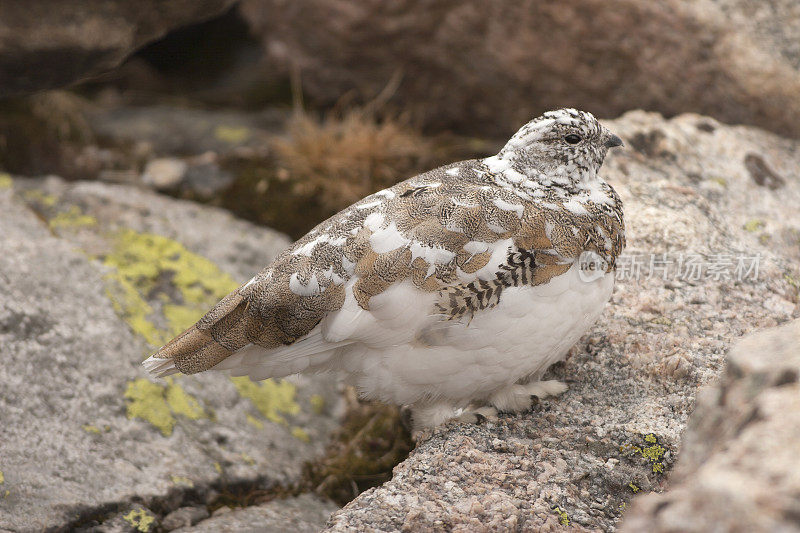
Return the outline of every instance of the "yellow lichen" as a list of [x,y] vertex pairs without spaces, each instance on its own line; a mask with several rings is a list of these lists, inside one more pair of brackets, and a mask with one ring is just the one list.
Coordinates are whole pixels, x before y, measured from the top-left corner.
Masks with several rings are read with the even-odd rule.
[[325,406],[325,398],[318,394],[314,394],[310,397],[309,402],[314,413],[318,414],[318,415],[323,413]]
[[744,229],[749,232],[755,232],[760,230],[764,228],[765,224],[762,220],[758,219],[749,219],[743,226]]
[[291,433],[293,437],[304,442],[310,442],[310,437],[306,431],[300,427],[296,426],[291,428]]
[[58,199],[55,195],[47,194],[40,190],[36,189],[31,189],[23,192],[22,196],[26,201],[36,203],[46,207],[51,207],[55,205]]
[[139,418],[147,421],[160,430],[164,436],[170,436],[177,421],[174,415],[179,415],[195,420],[208,417],[196,399],[191,396],[178,384],[171,379],[167,379],[167,387],[151,382],[144,378],[138,378],[129,382],[124,396],[128,400],[127,415],[129,419]]
[[197,400],[187,393],[179,384],[175,383],[171,380],[168,380],[168,385],[166,391],[166,402],[172,411],[174,413],[185,417],[194,420],[207,417],[205,412]]
[[286,380],[278,381],[269,379],[256,384],[247,377],[233,377],[231,379],[240,395],[245,398],[249,399],[252,403],[266,419],[278,423],[287,424],[282,414],[294,415],[300,411],[300,407],[295,400],[296,386]]
[[554,506],[553,509],[555,513],[559,516],[559,523],[563,526],[569,526],[570,522],[567,512],[558,506]]
[[263,422],[258,419],[252,415],[248,413],[247,415],[246,413],[246,421],[251,425],[257,428],[258,429],[263,429],[264,425]]
[[134,509],[122,518],[138,531],[145,533],[149,532],[151,527],[155,521],[155,517],[151,515],[144,509]]
[[172,414],[164,398],[165,387],[151,382],[144,378],[139,378],[128,383],[124,397],[129,400],[127,407],[127,415],[129,419],[139,418],[147,421],[160,430],[164,436],[168,436],[172,433],[176,420]]
[[653,473],[663,474],[665,470],[665,466],[663,460],[667,450],[659,444],[658,437],[652,433],[642,435],[642,439],[648,446],[641,447],[630,444],[624,444],[620,446],[620,452],[630,456],[639,454],[649,462]]
[[101,432],[100,428],[97,427],[93,425],[87,424],[82,426],[82,429],[88,433],[96,434],[100,434]]
[[86,215],[76,206],[70,206],[68,210],[59,213],[49,220],[49,225],[51,229],[77,228],[94,226],[97,224],[97,220],[94,216]]
[[220,125],[216,127],[214,134],[217,139],[224,142],[232,144],[238,144],[247,140],[251,134],[250,130],[246,127],[241,127]]
[[4,475],[2,471],[0,469],[0,484],[3,484],[5,481]]
[[13,187],[13,180],[9,174],[7,173],[0,172],[0,189],[8,189]]
[[218,462],[214,462],[213,465],[214,468],[217,473],[221,474],[222,472],[222,467],[220,463]]
[[[124,230],[115,236],[113,248],[103,259],[105,265],[112,268],[107,293],[117,311],[135,332],[139,334],[153,346],[160,346],[195,322],[216,302],[237,287],[237,283],[209,260],[191,252],[178,242],[159,235]],[[163,320],[158,320],[153,307],[149,302],[159,298],[163,303]]]
[[189,488],[193,488],[194,484],[192,480],[186,477],[182,476],[172,475],[171,478],[172,483],[176,485],[181,485]]
[[243,452],[242,454],[241,452],[241,456],[244,462],[249,465],[253,465],[255,464],[255,460],[248,454]]

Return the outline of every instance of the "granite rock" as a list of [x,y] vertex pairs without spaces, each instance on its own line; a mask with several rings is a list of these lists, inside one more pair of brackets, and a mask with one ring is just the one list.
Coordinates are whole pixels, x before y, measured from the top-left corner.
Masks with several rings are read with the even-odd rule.
[[112,531],[142,519],[155,527],[161,517],[180,507],[213,504],[216,494],[246,491],[287,490],[299,483],[304,463],[323,452],[331,431],[338,425],[340,396],[334,379],[315,377],[257,384],[216,374],[151,381],[139,364],[155,346],[199,317],[220,296],[255,273],[289,242],[281,234],[240,221],[224,211],[163,197],[143,189],[94,182],[65,183],[59,179],[31,180],[0,175],[0,348],[2,352],[0,411],[0,529],[16,531],[67,530]]
[[705,390],[699,395],[696,409],[690,418],[678,461],[668,490],[661,494],[649,494],[635,500],[620,529],[626,532],[704,532],[711,531],[800,532],[800,463],[798,459],[800,434],[800,319],[790,324],[756,333],[738,342],[728,355],[725,372],[719,384]]

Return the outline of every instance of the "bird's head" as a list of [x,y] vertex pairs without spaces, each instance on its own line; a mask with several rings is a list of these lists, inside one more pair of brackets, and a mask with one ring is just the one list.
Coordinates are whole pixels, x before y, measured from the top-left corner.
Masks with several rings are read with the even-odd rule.
[[604,128],[592,114],[584,111],[567,108],[547,112],[524,125],[507,143],[500,152],[497,157],[508,161],[512,166],[532,179],[563,185],[580,185],[595,180],[609,148],[623,145],[621,139]]

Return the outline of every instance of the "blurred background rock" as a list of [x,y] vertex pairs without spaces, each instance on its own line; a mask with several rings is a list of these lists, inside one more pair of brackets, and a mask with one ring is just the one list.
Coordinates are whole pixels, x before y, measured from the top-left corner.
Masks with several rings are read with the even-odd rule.
[[[195,525],[210,530],[242,524],[315,531],[331,512],[373,485],[330,520],[331,529],[471,528],[612,530],[636,493],[665,489],[698,388],[720,376],[728,347],[742,334],[800,317],[800,4],[794,0],[516,0],[308,0],[29,0],[0,2],[0,240],[4,253],[0,284],[0,348],[5,359],[4,394],[0,396],[0,526],[22,531],[55,528],[100,531],[155,531]],[[364,405],[323,380],[293,382],[277,420],[269,392],[207,377],[149,385],[137,363],[163,336],[191,322],[218,293],[266,264],[282,246],[334,213],[367,194],[445,162],[493,154],[522,123],[545,110],[563,106],[584,108],[607,120],[630,148],[610,156],[605,170],[626,203],[631,253],[761,254],[768,259],[757,284],[715,280],[697,284],[651,278],[620,284],[604,317],[556,373],[578,380],[561,402],[547,402],[525,417],[505,418],[495,427],[449,428],[436,433],[393,471],[413,447],[396,409]],[[679,469],[678,490],[637,503],[629,528],[680,529],[685,502],[720,478],[718,468],[692,478],[707,431],[700,422],[725,414],[707,402],[690,435],[691,453]],[[735,484],[698,502],[692,512],[713,521],[719,500],[748,502],[737,521],[798,529],[796,487],[789,479],[777,504],[760,505]],[[182,285],[181,261],[212,279],[199,296]],[[53,374],[34,372],[30,361],[57,361]],[[130,415],[143,403],[161,409],[161,417]],[[764,471],[780,471],[785,457],[772,452]],[[730,370],[725,387],[746,382]],[[779,427],[785,419],[770,411],[769,423]],[[153,460],[151,444],[169,449]],[[796,416],[786,415],[785,425],[794,431]],[[641,450],[661,450],[654,460]],[[64,416],[49,401],[60,399]]]

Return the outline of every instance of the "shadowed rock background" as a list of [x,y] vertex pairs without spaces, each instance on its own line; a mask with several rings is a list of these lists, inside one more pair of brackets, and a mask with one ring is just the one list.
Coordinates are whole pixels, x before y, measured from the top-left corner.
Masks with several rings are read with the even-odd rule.
[[[800,244],[800,5],[791,0],[545,1],[323,0],[91,1],[0,2],[0,445],[0,531],[308,531],[395,530],[590,531],[800,531],[800,489],[797,470]],[[479,426],[453,425],[431,431],[415,444],[402,427],[397,409],[359,402],[330,375],[255,383],[216,375],[150,380],[138,362],[318,222],[369,193],[445,162],[496,153],[506,138],[533,115],[563,105],[594,111],[628,146],[608,156],[603,173],[624,200],[629,243],[611,302],[601,319],[551,374],[571,384],[567,394],[541,403],[525,414]]]

